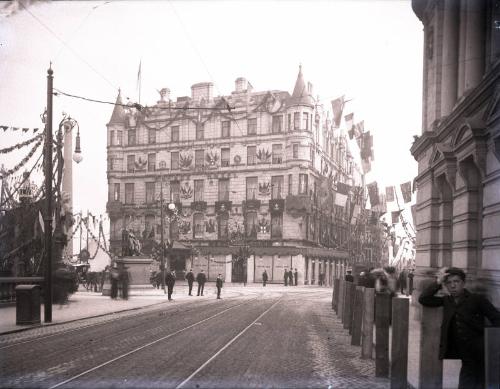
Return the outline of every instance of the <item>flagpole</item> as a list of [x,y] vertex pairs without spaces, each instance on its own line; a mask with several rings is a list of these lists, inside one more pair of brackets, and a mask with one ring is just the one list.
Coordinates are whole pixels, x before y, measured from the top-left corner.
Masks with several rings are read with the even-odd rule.
[[142,60],[141,58],[139,66],[137,83],[138,85],[138,93],[139,91],[138,100],[139,105],[141,102],[141,96],[142,78]]

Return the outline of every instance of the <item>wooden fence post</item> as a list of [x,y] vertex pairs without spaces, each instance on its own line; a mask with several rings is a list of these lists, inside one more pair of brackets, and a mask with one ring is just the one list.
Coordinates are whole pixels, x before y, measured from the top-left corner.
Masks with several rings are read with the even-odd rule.
[[375,377],[389,377],[389,340],[390,306],[390,302],[391,296],[386,293],[377,293],[375,297],[375,312],[376,334],[376,342],[375,349],[376,353],[375,368]]
[[332,308],[336,311],[334,312],[338,313],[339,295],[339,279],[337,278],[336,277],[333,281],[333,291]]
[[374,318],[375,296],[375,288],[365,288],[364,292],[363,305],[363,314],[362,337],[362,349],[361,358],[372,358],[373,352],[373,330]]
[[352,323],[352,331],[351,345],[361,346],[361,335],[363,315],[363,303],[364,287],[360,286],[356,286],[355,293],[355,299],[353,316]]
[[500,388],[500,328],[485,328],[485,336],[484,340],[485,344],[485,388]]
[[351,325],[352,317],[352,282],[348,281],[344,283],[346,284],[346,286],[344,303],[343,320],[343,328],[346,329],[350,329]]
[[344,299],[345,295],[345,285],[346,281],[345,280],[341,278],[339,281],[339,295],[338,310],[337,314],[340,318],[342,323],[343,321]]
[[406,389],[407,387],[408,344],[409,326],[409,298],[392,298],[392,337],[391,358],[390,381],[390,385],[391,389]]

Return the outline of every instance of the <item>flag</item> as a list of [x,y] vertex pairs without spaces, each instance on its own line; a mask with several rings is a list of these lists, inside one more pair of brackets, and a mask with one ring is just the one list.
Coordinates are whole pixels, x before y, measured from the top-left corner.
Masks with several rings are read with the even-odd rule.
[[362,159],[361,162],[364,175],[371,171],[371,164],[369,160]]
[[136,88],[138,92],[138,102],[140,105],[141,97],[141,92],[142,74],[142,60],[140,60],[140,62],[137,75]]
[[394,194],[394,186],[388,186],[390,187],[386,187],[385,192],[386,190],[386,200],[387,202],[391,202],[395,201]]
[[354,126],[354,136],[357,138],[361,136],[364,132],[364,121],[362,121],[358,123]]
[[399,219],[400,213],[403,211],[399,210],[397,211],[395,211],[391,212],[392,224],[397,224],[399,223]]
[[352,211],[351,222],[351,224],[355,224],[357,219],[358,219],[361,211],[361,209],[360,205],[356,204],[355,204]]
[[403,198],[405,203],[411,202],[411,181],[409,181],[402,184],[400,184],[400,186]]
[[345,103],[345,99],[344,101],[345,96],[344,95],[332,101],[331,102],[332,106],[333,116],[334,127],[338,128],[340,126],[341,116],[342,118],[342,113]]
[[339,182],[337,184],[337,189],[335,197],[335,204],[342,207],[345,207],[348,198],[349,186],[346,184]]
[[346,124],[346,128],[348,131],[352,129],[353,129],[354,125],[353,123],[353,119],[354,113],[347,114],[344,118]]
[[383,214],[387,213],[387,207],[385,194],[381,193],[379,195],[379,201],[378,210]]
[[375,205],[379,204],[379,198],[377,182],[375,181],[367,185],[368,192],[370,200],[370,203],[372,207],[377,206]]

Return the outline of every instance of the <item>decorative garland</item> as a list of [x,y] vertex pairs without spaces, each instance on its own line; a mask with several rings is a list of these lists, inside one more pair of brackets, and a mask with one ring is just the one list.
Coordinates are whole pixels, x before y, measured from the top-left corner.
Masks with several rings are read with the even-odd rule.
[[8,170],[4,173],[4,177],[10,176],[13,173],[17,171],[28,162],[38,148],[42,143],[43,138],[39,138],[37,142],[33,147],[26,157],[22,160],[15,166],[12,169]]
[[23,142],[10,147],[4,148],[5,149],[0,149],[0,154],[3,154],[8,153],[16,149],[19,149],[30,144],[43,137],[43,134],[39,134],[34,137]]

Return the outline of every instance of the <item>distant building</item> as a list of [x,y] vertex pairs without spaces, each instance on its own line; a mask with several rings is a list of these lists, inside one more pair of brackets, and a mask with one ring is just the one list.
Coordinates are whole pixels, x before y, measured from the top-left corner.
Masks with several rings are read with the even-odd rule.
[[166,263],[179,274],[188,269],[204,269],[211,281],[221,272],[229,282],[260,282],[262,273],[266,268],[270,282],[282,282],[284,269],[298,269],[300,283],[317,283],[319,274],[324,273],[329,280],[345,268],[348,260],[349,207],[334,205],[332,189],[339,183],[362,187],[362,175],[348,149],[346,140],[332,124],[329,113],[312,97],[312,85],[305,82],[300,69],[293,92],[273,90],[257,92],[245,78],[236,79],[234,92],[227,96],[213,96],[213,83],[199,83],[191,86],[191,97],[179,97],[175,102],[170,100],[170,91],[165,88],[160,91],[161,98],[153,108],[123,106],[120,93],[108,124],[108,172],[109,198],[107,208],[110,218],[110,248],[117,256],[122,254],[122,230],[132,231],[141,240],[144,253],[149,253],[152,241],[159,242],[161,230],[159,199],[162,190],[165,203],[175,203],[178,219],[168,209],[165,214],[164,237],[193,248],[192,252],[174,248]]
[[[469,288],[480,288],[489,295],[495,305],[500,307],[500,67],[500,2],[481,0],[412,0],[413,10],[424,26],[424,44],[422,133],[410,149],[418,164],[416,218],[417,239],[416,264],[417,297],[425,282],[432,278],[440,267],[456,266],[466,270]],[[421,334],[420,359],[420,387],[440,387],[440,382],[425,381],[442,371],[442,364],[437,359],[439,321],[437,310],[423,310]],[[418,313],[422,308],[414,306]]]

